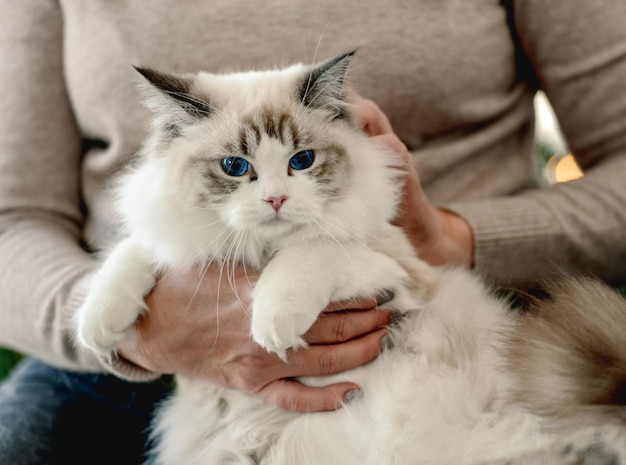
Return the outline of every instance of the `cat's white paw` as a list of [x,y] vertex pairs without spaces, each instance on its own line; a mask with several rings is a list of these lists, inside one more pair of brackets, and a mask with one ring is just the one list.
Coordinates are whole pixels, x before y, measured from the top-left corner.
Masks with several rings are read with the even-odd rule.
[[307,344],[302,337],[313,324],[322,308],[311,308],[311,302],[305,302],[295,303],[292,298],[288,303],[279,300],[275,294],[265,296],[260,292],[255,298],[252,322],[252,336],[256,342],[270,352],[276,353],[283,361],[287,361],[286,350],[290,348],[306,347]]
[[143,261],[140,256],[141,250],[129,241],[120,243],[92,279],[90,289],[84,304],[79,310],[76,317],[78,342],[83,346],[101,355],[109,355],[120,341],[132,337],[132,328],[137,318],[146,307],[143,298],[151,289],[155,282],[155,275],[150,265]]
[[276,353],[285,361],[287,349],[307,346],[302,336],[309,330],[329,302],[370,295],[384,289],[392,291],[395,297],[385,307],[402,311],[415,308],[415,298],[407,287],[408,277],[403,267],[390,257],[380,253],[376,253],[357,244],[348,244],[349,261],[333,247],[310,249],[300,249],[295,252],[276,257],[265,269],[254,290],[252,320],[252,335],[255,341],[269,351]]
[[130,337],[130,330],[142,309],[133,302],[129,306],[129,302],[116,299],[99,299],[94,296],[81,307],[78,319],[78,339],[83,346],[96,353],[102,355],[110,354],[118,343]]

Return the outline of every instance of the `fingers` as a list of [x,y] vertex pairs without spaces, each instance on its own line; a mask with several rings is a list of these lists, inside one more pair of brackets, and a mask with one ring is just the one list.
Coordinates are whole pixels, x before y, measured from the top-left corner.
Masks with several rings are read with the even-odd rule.
[[330,303],[324,311],[329,312],[351,310],[359,310],[374,309],[379,303],[376,295],[371,297],[356,297],[354,298]]
[[342,406],[342,401],[348,393],[359,387],[352,383],[340,383],[322,387],[312,387],[306,386],[294,380],[287,380],[283,379],[272,382],[259,391],[258,395],[267,401],[281,408],[301,413],[327,411],[335,410]]
[[380,352],[382,338],[386,335],[386,330],[379,330],[368,335],[342,344],[326,346],[312,346],[302,351],[292,351],[289,355],[290,364],[284,365],[294,372],[281,379],[271,382],[256,393],[269,402],[282,408],[298,412],[313,412],[334,410],[340,407],[345,397],[358,388],[353,382],[338,383],[322,387],[308,387],[292,379],[297,376],[322,376],[342,372],[364,364],[374,359]]
[[388,118],[375,102],[363,98],[355,92],[352,92],[351,98],[353,105],[353,114],[356,122],[368,135],[373,136],[389,133],[394,133],[390,122]]
[[387,330],[381,329],[364,336],[339,344],[310,346],[304,350],[294,350],[288,351],[288,359],[289,363],[284,365],[285,372],[279,378],[306,376],[324,376],[339,373],[365,364],[376,358],[380,353],[383,337],[387,334]]
[[386,146],[396,153],[404,155],[408,163],[409,159],[411,162],[413,159],[408,150],[405,144],[398,138],[396,134],[392,133],[387,133],[383,134],[372,136],[372,140]]
[[357,311],[329,312],[323,313],[305,335],[304,338],[308,343],[313,345],[320,344],[334,344],[343,342],[363,336],[383,327],[389,322],[389,313],[375,309],[370,310]]

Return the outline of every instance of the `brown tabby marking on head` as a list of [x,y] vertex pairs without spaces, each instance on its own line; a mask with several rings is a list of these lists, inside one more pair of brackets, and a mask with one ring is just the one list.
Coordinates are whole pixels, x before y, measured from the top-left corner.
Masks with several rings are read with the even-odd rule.
[[238,148],[241,152],[243,154],[250,157],[254,157],[254,151],[261,141],[262,133],[261,128],[253,118],[248,117],[243,119],[239,129],[238,140]]
[[279,141],[283,145],[293,148],[298,147],[301,141],[301,136],[298,128],[291,115],[286,111],[268,108],[263,108],[256,114],[242,118],[238,137],[238,141],[241,152],[249,156],[253,156],[253,148],[258,146],[264,134]]
[[321,192],[331,197],[341,195],[346,189],[347,179],[351,172],[349,158],[345,148],[338,144],[332,144],[321,147],[318,151],[323,153],[322,161],[318,164],[310,171],[310,175],[314,177],[320,185]]

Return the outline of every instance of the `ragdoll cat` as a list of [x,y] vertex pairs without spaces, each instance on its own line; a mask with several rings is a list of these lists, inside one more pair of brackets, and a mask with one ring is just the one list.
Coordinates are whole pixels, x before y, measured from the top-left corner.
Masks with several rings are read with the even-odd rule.
[[[287,348],[304,346],[303,336],[329,302],[390,289],[395,297],[385,307],[401,315],[391,330],[389,347],[372,363],[337,376],[301,380],[314,385],[350,379],[361,387],[361,394],[335,412],[300,414],[282,410],[253,396],[219,387],[205,381],[178,377],[176,391],[160,410],[154,424],[154,463],[161,465],[212,465],[235,464],[292,465],[468,464],[514,456],[542,446],[559,437],[555,429],[576,424],[617,425],[626,421],[626,306],[616,294],[591,280],[567,280],[549,289],[549,299],[539,300],[525,314],[512,312],[506,300],[494,296],[476,276],[462,269],[432,267],[420,261],[400,229],[391,225],[399,198],[399,160],[388,150],[372,142],[353,121],[345,87],[351,52],[313,66],[296,65],[285,69],[224,75],[174,75],[142,68],[148,105],[156,113],[151,134],[139,158],[116,183],[117,207],[126,235],[104,262],[77,317],[79,343],[101,355],[109,355],[117,343],[130,335],[133,323],[145,308],[143,301],[161,271],[212,262],[238,262],[263,270],[253,294],[251,333],[257,343],[285,358]],[[619,437],[621,429],[607,432]]]

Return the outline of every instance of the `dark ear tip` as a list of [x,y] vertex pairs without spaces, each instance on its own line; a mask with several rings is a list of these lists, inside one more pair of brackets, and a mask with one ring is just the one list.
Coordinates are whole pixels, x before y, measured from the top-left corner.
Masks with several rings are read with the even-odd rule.
[[155,74],[154,71],[153,71],[148,68],[132,65],[133,68],[140,74],[149,81],[153,82]]
[[345,52],[331,59],[327,61],[329,61],[333,63],[339,63],[345,60],[349,60],[355,55],[359,48],[355,48],[355,49]]

